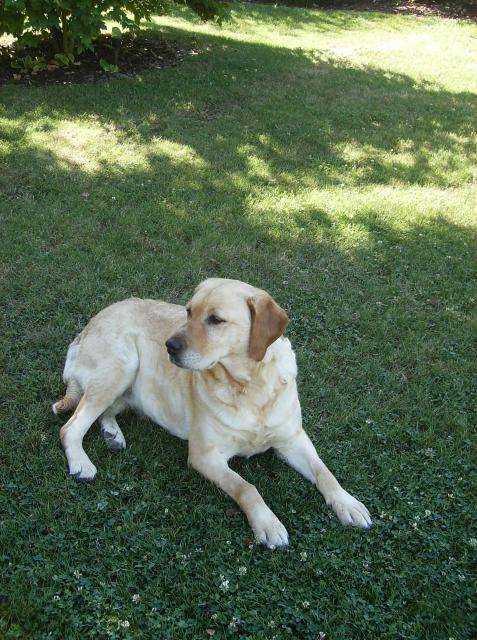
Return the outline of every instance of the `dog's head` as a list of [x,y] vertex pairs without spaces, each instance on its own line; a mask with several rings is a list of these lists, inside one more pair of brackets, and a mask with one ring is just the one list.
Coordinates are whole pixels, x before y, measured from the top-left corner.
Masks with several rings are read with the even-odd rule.
[[283,333],[288,323],[288,317],[268,293],[245,283],[234,280],[212,278],[206,280],[199,285],[187,306],[187,322],[165,342],[171,361],[179,367],[195,370],[209,369],[222,360],[231,356],[242,356],[258,361],[262,360],[268,347]]

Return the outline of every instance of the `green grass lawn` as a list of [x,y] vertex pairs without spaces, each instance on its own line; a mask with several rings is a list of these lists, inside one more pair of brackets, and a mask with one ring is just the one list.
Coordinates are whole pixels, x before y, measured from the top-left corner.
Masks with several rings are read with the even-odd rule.
[[[477,27],[471,23],[363,12],[319,12],[238,4],[222,28],[204,25],[182,12],[148,26],[194,50],[180,67],[87,86],[1,87],[0,142],[1,367],[0,628],[0,638],[76,640],[82,638],[169,639],[214,638],[366,640],[385,639],[469,640],[475,637],[476,478],[475,453],[477,370],[474,322],[477,298],[476,79]],[[129,446],[119,457],[108,453],[95,426],[84,443],[99,472],[95,485],[85,486],[69,479],[57,432],[62,422],[51,414],[50,404],[62,394],[61,372],[68,343],[91,316],[107,304],[132,295],[185,302],[200,279],[213,275],[243,279],[270,291],[292,318],[288,331],[299,361],[299,382],[305,425],[320,453],[345,486],[368,506],[376,522],[371,532],[342,529],[313,487],[271,454],[231,463],[247,480],[254,483],[291,534],[290,549],[274,553],[252,544],[249,526],[226,496],[187,467],[187,446],[133,413],[119,419]]]

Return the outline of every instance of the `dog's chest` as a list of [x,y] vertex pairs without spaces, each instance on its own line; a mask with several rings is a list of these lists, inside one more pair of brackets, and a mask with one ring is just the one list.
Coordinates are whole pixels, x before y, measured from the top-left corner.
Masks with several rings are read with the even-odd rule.
[[242,389],[225,384],[218,385],[214,390],[215,401],[213,403],[214,424],[213,437],[228,455],[239,455],[250,456],[268,449],[285,437],[288,430],[292,429],[300,412],[296,383],[296,367],[293,355],[292,362],[286,361],[287,366],[280,366],[266,369],[264,375],[253,381]]
[[226,446],[230,447],[234,455],[250,456],[263,451],[273,446],[284,434],[289,428],[292,417],[296,411],[298,404],[295,381],[291,380],[281,383],[282,387],[275,390],[268,398],[268,402],[264,402],[263,395],[256,398],[253,390],[249,390],[242,394],[236,401],[235,406],[226,405],[220,414],[220,433]]

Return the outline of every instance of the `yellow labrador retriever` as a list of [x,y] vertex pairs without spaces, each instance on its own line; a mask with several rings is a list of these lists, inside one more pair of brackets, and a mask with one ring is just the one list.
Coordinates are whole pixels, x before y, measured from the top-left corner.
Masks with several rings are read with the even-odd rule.
[[113,304],[94,317],[69,347],[63,377],[67,389],[65,397],[52,406],[56,414],[77,408],[60,433],[71,474],[83,481],[93,481],[97,470],[82,447],[83,437],[97,418],[100,422],[102,435],[110,449],[119,450],[127,446],[115,416],[127,406],[145,414],[173,434],[189,441],[189,463],[233,498],[245,513],[258,541],[271,548],[288,545],[287,530],[266,504],[256,488],[228,467],[228,460],[236,455],[250,456],[272,448],[294,468],[315,484],[343,524],[369,528],[372,520],[365,506],[343,489],[319,457],[303,428],[296,382],[297,367],[290,341],[282,336],[288,322],[288,316],[265,291],[235,280],[212,278],[201,283],[186,307],[151,300],[131,299]]

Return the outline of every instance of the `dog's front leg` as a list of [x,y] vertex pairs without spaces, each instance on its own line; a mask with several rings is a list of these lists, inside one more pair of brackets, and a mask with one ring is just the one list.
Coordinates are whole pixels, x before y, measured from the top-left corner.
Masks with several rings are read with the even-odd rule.
[[228,466],[226,457],[214,447],[209,449],[205,452],[189,452],[189,464],[203,475],[214,483],[234,499],[246,515],[257,540],[271,549],[288,546],[288,535],[284,526],[266,504],[254,485],[250,484]]
[[314,446],[305,431],[300,426],[293,436],[274,447],[278,454],[282,457],[295,469],[309,480],[315,484],[325,499],[327,505],[331,507],[343,525],[350,525],[363,528],[369,528],[372,523],[368,509],[364,505],[342,488],[334,476],[319,457]]

